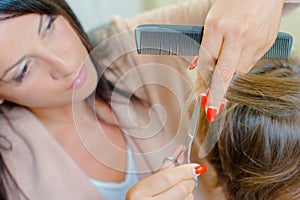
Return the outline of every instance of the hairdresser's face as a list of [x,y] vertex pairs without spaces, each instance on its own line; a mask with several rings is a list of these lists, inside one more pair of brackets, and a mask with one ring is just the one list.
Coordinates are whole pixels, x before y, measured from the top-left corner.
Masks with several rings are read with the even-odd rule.
[[74,94],[73,101],[77,101],[82,100],[89,96],[96,86],[97,80],[96,70],[87,57],[87,51],[79,38],[66,20],[61,15],[54,18],[46,15],[29,14],[24,16],[8,19],[0,22],[0,98],[22,105],[29,107],[53,107],[68,104],[72,102],[72,94],[74,89]]

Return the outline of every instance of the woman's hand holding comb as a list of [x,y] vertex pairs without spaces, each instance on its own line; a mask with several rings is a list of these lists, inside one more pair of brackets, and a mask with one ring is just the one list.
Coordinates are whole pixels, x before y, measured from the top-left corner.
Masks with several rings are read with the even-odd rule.
[[284,0],[216,0],[208,13],[204,27],[204,33],[197,63],[197,76],[199,85],[196,92],[202,96],[203,100],[207,98],[206,102],[202,103],[202,107],[206,106],[207,117],[208,121],[214,121],[217,115],[225,104],[225,95],[234,74],[246,74],[251,68],[266,52],[273,44],[277,36],[280,24]]

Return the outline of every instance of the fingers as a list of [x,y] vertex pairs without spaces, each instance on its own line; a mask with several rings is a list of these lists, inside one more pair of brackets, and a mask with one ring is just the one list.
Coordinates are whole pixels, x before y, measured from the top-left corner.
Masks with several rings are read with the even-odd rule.
[[193,194],[189,194],[185,199],[186,200],[194,200],[194,198]]
[[180,200],[190,198],[192,197],[193,198],[192,192],[195,184],[193,180],[186,180],[188,181],[183,181],[176,184],[176,187],[173,187],[163,193],[157,195],[152,199],[157,200],[167,200],[165,199]]
[[[149,196],[155,194],[161,193],[161,192],[166,190],[183,180],[193,179],[195,175],[194,171],[194,167],[198,166],[199,165],[192,164],[190,165],[182,165],[175,168],[169,168],[159,172],[150,177],[146,180],[145,180],[144,184],[148,185],[149,187],[144,189],[144,192],[145,196]],[[158,182],[154,180],[156,180],[161,180]]]
[[249,72],[251,68],[255,65],[257,61],[259,61],[261,57],[262,57],[264,52],[267,51],[268,48],[254,49],[249,49],[245,48],[242,52],[240,56],[239,61],[237,65],[236,74],[239,75],[243,75]]
[[246,74],[251,68],[264,54],[272,45],[276,38],[279,28],[282,9],[283,1],[271,1],[249,0],[245,1],[225,0],[217,0],[212,6],[207,16],[204,27],[204,34],[199,55],[197,69],[197,85],[195,89],[196,94],[202,95],[202,100],[201,107],[206,107],[208,121],[213,121],[222,108],[225,95],[234,73],[239,74]]
[[167,168],[141,181],[131,188],[127,194],[127,199],[142,199],[142,197],[155,197],[159,198],[159,195],[171,195],[171,191],[177,191],[178,195],[184,196],[185,197],[180,199],[186,198],[192,190],[193,187],[195,186],[194,177],[198,176],[206,171],[206,167],[204,165],[194,164],[186,164],[172,168]]
[[209,93],[207,100],[207,120],[210,122],[214,121],[221,107],[222,102],[224,101],[225,95],[231,80],[236,71],[238,62],[241,54],[242,49],[238,46],[235,46],[232,40],[226,40],[223,44],[221,49],[221,53],[218,60],[216,67],[213,73]]
[[[222,37],[217,36],[213,34],[213,30],[209,27],[206,29],[205,27],[202,42],[199,52],[199,56],[197,64],[197,76],[196,80],[197,84],[195,91],[196,93],[201,95],[203,96],[207,94],[207,91],[211,81],[211,75],[213,72],[215,68],[215,61],[219,54],[222,44]],[[202,106],[206,104],[204,102]]]

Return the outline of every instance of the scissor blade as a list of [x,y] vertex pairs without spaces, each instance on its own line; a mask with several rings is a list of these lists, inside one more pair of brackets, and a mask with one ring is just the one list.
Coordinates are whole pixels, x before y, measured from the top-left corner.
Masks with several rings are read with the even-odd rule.
[[196,105],[196,106],[193,112],[192,117],[189,124],[189,134],[194,137],[196,133],[198,125],[199,118],[200,106],[202,101],[202,97],[200,97],[197,102]]

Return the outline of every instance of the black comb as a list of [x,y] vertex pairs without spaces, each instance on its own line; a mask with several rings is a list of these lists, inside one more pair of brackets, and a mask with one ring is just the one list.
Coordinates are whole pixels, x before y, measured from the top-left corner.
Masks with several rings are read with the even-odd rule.
[[[195,26],[173,25],[151,24],[139,25],[135,30],[135,34],[136,44],[138,54],[163,55],[172,55],[193,56],[197,56],[199,51],[200,46],[202,39],[204,27],[202,26]],[[262,58],[265,59],[280,59],[284,60],[288,58],[290,54],[292,46],[293,38],[290,34],[281,32],[279,32],[277,36],[276,40],[272,47],[268,50]]]

